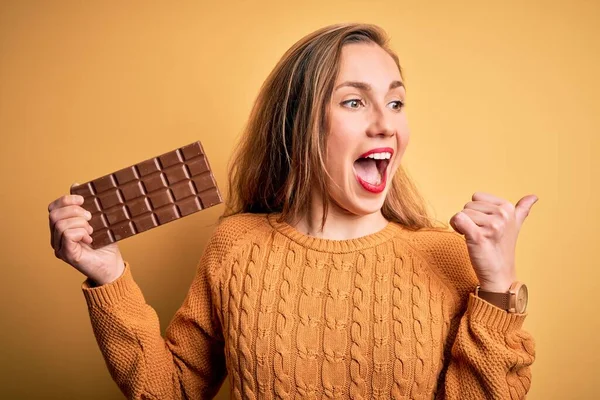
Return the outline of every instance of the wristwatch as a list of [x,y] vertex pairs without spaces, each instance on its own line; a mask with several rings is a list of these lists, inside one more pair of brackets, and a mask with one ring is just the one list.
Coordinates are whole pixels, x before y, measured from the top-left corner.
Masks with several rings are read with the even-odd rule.
[[528,290],[526,285],[520,282],[516,281],[511,286],[507,292],[502,293],[483,291],[478,285],[475,291],[475,295],[497,307],[502,309],[510,313],[523,313],[526,311],[528,300]]

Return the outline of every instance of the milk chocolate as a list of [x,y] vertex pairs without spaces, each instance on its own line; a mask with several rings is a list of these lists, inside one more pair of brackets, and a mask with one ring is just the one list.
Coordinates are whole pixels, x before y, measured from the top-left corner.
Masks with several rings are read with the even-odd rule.
[[222,198],[201,143],[197,141],[188,145],[82,184],[72,187],[70,193],[85,197],[82,207],[93,215],[89,222],[93,229],[91,246],[96,249],[121,240],[218,204],[222,203]]

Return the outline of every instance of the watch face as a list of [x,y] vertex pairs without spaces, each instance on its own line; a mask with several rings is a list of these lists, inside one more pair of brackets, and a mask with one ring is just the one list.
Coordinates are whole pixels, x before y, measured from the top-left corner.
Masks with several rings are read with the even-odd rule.
[[522,285],[519,290],[517,294],[516,303],[516,312],[519,313],[524,313],[526,309],[528,300],[528,291],[526,285]]

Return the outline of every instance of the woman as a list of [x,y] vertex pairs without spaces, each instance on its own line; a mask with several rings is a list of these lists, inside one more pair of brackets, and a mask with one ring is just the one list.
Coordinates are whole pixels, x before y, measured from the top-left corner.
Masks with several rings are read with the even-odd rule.
[[516,206],[492,195],[479,192],[449,223],[464,237],[434,224],[400,163],[410,138],[403,106],[406,94],[398,59],[389,48],[383,30],[373,25],[346,24],[326,27],[303,38],[284,55],[262,87],[231,169],[227,209],[204,252],[188,295],[162,338],[158,318],[144,299],[115,243],[98,250],[91,249],[90,227],[78,196],[63,196],[49,205],[53,247],[56,255],[88,276],[83,288],[96,338],[115,381],[128,398],[185,399],[213,397],[229,373],[232,398],[449,398],[523,398],[530,387],[530,366],[534,359],[534,339],[522,330],[524,290],[516,281],[514,257],[517,234],[536,197],[526,195]]

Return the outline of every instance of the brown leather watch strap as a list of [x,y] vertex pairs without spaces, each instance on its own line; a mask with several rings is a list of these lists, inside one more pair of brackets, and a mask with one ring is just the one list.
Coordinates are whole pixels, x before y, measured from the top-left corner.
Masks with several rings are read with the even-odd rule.
[[510,292],[502,293],[488,292],[480,290],[477,291],[477,296],[486,301],[501,309],[508,311],[510,307]]

